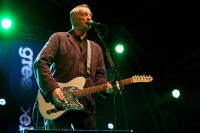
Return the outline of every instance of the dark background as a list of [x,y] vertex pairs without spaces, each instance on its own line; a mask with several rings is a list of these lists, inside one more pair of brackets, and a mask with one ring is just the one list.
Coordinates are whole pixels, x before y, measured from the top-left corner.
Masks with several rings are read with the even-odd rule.
[[[33,0],[29,1],[17,0],[13,1],[9,0],[3,0],[1,3],[1,13],[5,10],[11,11],[15,19],[16,30],[13,35],[22,39],[26,39],[39,42],[44,45],[48,38],[53,32],[62,31],[68,31],[71,27],[69,21],[69,13],[72,8],[78,4],[85,3],[89,5],[93,14],[93,21],[99,22],[107,26],[108,32],[104,39],[105,44],[111,51],[111,56],[122,79],[128,78],[134,75],[150,75],[154,78],[151,83],[131,84],[124,87],[123,94],[117,98],[118,107],[117,111],[119,124],[117,124],[119,129],[132,129],[139,133],[154,132],[163,133],[199,131],[200,122],[199,117],[200,70],[200,53],[198,35],[198,17],[199,17],[197,4],[192,2],[151,0],[130,1],[126,0],[120,1],[90,0]],[[107,129],[107,122],[114,122],[115,117],[114,94],[107,99],[103,99],[97,96],[97,112],[98,124],[100,129]],[[119,56],[114,53],[114,47],[116,42],[121,42],[125,44],[125,53]],[[93,27],[89,33],[90,38],[94,40],[100,44],[105,52],[105,47],[100,41]],[[175,88],[180,89],[181,93],[180,99],[173,99],[171,96],[171,90]],[[109,80],[112,80],[113,74],[105,54],[106,66]],[[2,84],[6,77],[1,75],[1,88],[6,88],[8,84]],[[100,27],[103,33],[106,30]]]

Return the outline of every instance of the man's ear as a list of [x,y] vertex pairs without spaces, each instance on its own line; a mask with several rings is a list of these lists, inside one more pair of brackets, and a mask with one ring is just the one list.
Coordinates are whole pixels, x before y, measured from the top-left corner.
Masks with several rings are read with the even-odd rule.
[[72,17],[72,21],[74,24],[75,26],[76,24],[76,17]]

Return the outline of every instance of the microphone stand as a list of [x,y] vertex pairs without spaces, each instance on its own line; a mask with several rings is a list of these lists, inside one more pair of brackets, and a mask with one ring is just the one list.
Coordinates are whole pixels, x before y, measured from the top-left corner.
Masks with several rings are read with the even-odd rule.
[[[97,26],[94,26],[96,32],[98,36],[106,51],[106,55],[108,60],[110,64],[110,66],[112,70],[114,73],[114,81],[112,81],[112,86],[114,86],[114,100],[115,116],[115,129],[118,129],[118,123],[119,125],[118,116],[118,108],[117,104],[118,102],[117,93],[118,95],[117,91],[118,93],[117,88],[119,91],[120,95],[122,95],[123,85],[121,81],[121,79],[120,75],[117,70],[112,59],[110,54],[110,50],[107,47],[104,41],[103,40],[103,36],[102,38],[99,30]],[[106,27],[104,24],[103,26],[106,28]]]

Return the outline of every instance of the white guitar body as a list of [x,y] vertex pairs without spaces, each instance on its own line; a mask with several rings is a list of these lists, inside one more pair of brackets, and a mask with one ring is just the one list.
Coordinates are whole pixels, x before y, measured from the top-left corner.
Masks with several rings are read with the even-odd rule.
[[75,90],[72,88],[78,89],[82,89],[85,84],[85,80],[86,81],[84,77],[78,77],[74,79],[67,83],[58,83],[61,89],[62,88],[69,87],[74,87],[66,90],[68,90],[67,95],[67,98],[65,94],[64,96],[66,99],[65,103],[66,102],[68,103],[67,107],[66,107],[62,110],[51,112],[53,113],[48,113],[49,110],[56,109],[56,106],[51,102],[46,102],[42,94],[39,91],[38,95],[39,109],[42,116],[47,119],[55,119],[59,117],[57,116],[61,116],[64,113],[69,110],[81,110],[83,108],[82,104],[79,103],[77,98],[73,96]]

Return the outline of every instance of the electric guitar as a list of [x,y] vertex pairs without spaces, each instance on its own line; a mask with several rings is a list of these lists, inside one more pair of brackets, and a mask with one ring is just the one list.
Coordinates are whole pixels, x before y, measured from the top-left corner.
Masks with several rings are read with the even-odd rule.
[[[91,87],[85,88],[82,87],[86,84],[85,83],[86,79],[83,77],[77,77],[66,83],[58,83],[60,87],[62,92],[65,99],[59,103],[52,102],[52,100],[47,99],[43,96],[41,92],[39,90],[38,96],[38,100],[39,110],[42,116],[46,119],[52,120],[57,118],[59,117],[66,112],[70,110],[81,110],[83,109],[83,105],[82,104],[78,102],[78,98],[81,97],[85,96],[89,94],[95,93],[101,91],[103,91],[107,89],[107,83]],[[127,79],[121,80],[122,85],[125,85],[133,83],[142,82],[150,82],[154,79],[150,76],[132,76],[132,77]]]

